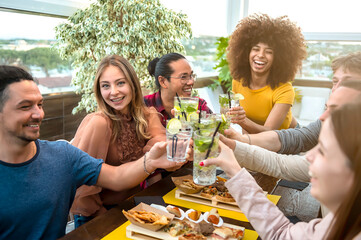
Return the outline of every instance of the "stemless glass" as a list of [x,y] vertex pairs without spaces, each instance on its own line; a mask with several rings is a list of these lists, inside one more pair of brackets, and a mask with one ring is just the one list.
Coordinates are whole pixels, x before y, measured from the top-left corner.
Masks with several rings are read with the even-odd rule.
[[230,106],[230,103],[229,105],[230,100],[228,94],[220,94],[219,96],[220,112],[222,114],[227,114],[225,113],[229,110]]
[[222,134],[224,134],[224,130],[230,128],[231,120],[231,116],[226,114],[212,113],[213,117],[215,118],[216,124],[217,126],[220,122],[220,126],[218,131]]
[[208,158],[213,158],[219,155],[218,145],[219,147],[219,137],[218,132],[213,138],[213,132],[205,131],[199,130],[201,131],[195,131],[193,136],[194,144],[194,149],[193,172],[193,180],[196,184],[203,185],[209,185],[213,184],[216,180],[216,166],[214,165],[206,167],[203,167],[198,164],[206,158],[208,154]]
[[231,93],[229,95],[227,94],[221,94],[219,95],[220,113],[222,114],[226,114],[227,110],[228,112],[230,108],[240,106],[240,101],[235,99],[235,94]]
[[175,96],[174,99],[174,103],[175,117],[181,120],[188,121],[190,121],[190,119],[192,116],[193,115],[197,115],[198,106],[199,100],[199,98],[195,97],[179,97]]
[[167,158],[169,161],[178,162],[185,162],[186,160],[186,156],[189,146],[193,131],[191,126],[186,124],[186,125],[183,124],[181,129],[175,132],[170,130],[171,129],[166,129],[167,149]]
[[214,114],[210,114],[206,113],[208,114],[202,114],[201,118],[194,122],[192,122],[194,131],[195,130],[200,130],[203,132],[214,132],[217,126],[216,120],[213,115]]

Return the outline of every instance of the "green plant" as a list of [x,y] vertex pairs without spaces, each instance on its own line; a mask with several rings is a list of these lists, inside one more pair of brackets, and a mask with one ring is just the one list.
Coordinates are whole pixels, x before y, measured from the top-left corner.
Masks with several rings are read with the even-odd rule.
[[216,43],[217,48],[216,51],[216,57],[217,65],[213,68],[218,71],[218,79],[213,79],[214,83],[213,83],[209,86],[213,89],[214,89],[218,86],[223,86],[225,91],[227,92],[227,91],[231,90],[232,84],[232,78],[229,70],[229,66],[226,57],[226,51],[228,44],[229,37],[219,37]]
[[296,87],[294,87],[295,95],[294,102],[296,103],[300,103],[303,97],[302,92],[301,90]]
[[181,38],[191,38],[192,34],[190,23],[186,20],[187,16],[181,13],[177,13],[164,7],[158,0],[99,0],[83,10],[78,11],[68,18],[67,22],[63,23],[56,27],[56,37],[57,41],[54,47],[59,51],[60,55],[63,59],[70,59],[74,62],[72,65],[75,71],[73,78],[72,83],[77,89],[76,92],[82,94],[82,98],[77,107],[73,110],[73,114],[84,109],[88,112],[96,110],[96,103],[93,96],[92,86],[97,66],[100,60],[107,55],[112,54],[120,55],[128,59],[134,67],[143,86],[147,88],[154,88],[153,81],[149,75],[147,69],[148,62],[155,58],[170,52],[177,52],[184,53],[184,48],[180,41]]

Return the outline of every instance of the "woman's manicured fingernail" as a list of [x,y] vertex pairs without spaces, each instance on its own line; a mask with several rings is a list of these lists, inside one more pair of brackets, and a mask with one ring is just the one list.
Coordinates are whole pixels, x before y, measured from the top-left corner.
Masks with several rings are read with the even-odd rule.
[[202,162],[200,162],[200,166],[204,166],[204,163]]

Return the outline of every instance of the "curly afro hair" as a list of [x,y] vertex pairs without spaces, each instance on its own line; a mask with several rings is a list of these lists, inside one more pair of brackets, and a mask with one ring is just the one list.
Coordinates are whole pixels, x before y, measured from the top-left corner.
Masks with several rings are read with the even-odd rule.
[[293,80],[298,70],[302,65],[302,61],[306,56],[306,46],[303,34],[301,32],[300,28],[290,21],[288,17],[284,16],[276,18],[272,18],[265,14],[254,14],[242,19],[238,24],[235,30],[230,37],[229,44],[227,50],[227,59],[229,63],[231,76],[236,80],[242,80],[242,85],[249,87],[251,82],[251,72],[249,60],[249,55],[252,47],[261,42],[267,44],[273,48],[274,57],[267,83],[273,89],[277,87],[280,83],[285,83]]

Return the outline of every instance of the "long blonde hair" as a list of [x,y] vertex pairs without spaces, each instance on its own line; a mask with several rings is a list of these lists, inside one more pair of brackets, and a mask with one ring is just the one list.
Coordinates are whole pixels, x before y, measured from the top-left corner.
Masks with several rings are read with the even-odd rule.
[[353,183],[349,192],[337,211],[336,211],[332,226],[329,233],[326,237],[328,239],[352,239],[361,232],[361,154],[361,102],[359,98],[353,102],[342,106],[331,113],[331,121],[336,138],[341,149],[345,154],[349,160],[348,165],[354,173]]
[[102,112],[110,118],[112,122],[112,131],[113,129],[112,138],[114,142],[119,136],[121,132],[122,127],[122,123],[116,113],[115,110],[106,103],[101,94],[99,81],[101,76],[108,66],[114,66],[120,69],[124,74],[131,88],[132,95],[132,99],[129,105],[129,113],[136,123],[136,131],[138,139],[149,139],[150,137],[147,131],[148,123],[145,116],[149,113],[144,103],[140,83],[134,69],[130,63],[124,58],[120,56],[116,55],[111,55],[106,57],[100,62],[96,73],[94,85],[94,91],[96,99],[98,106],[98,111]]

